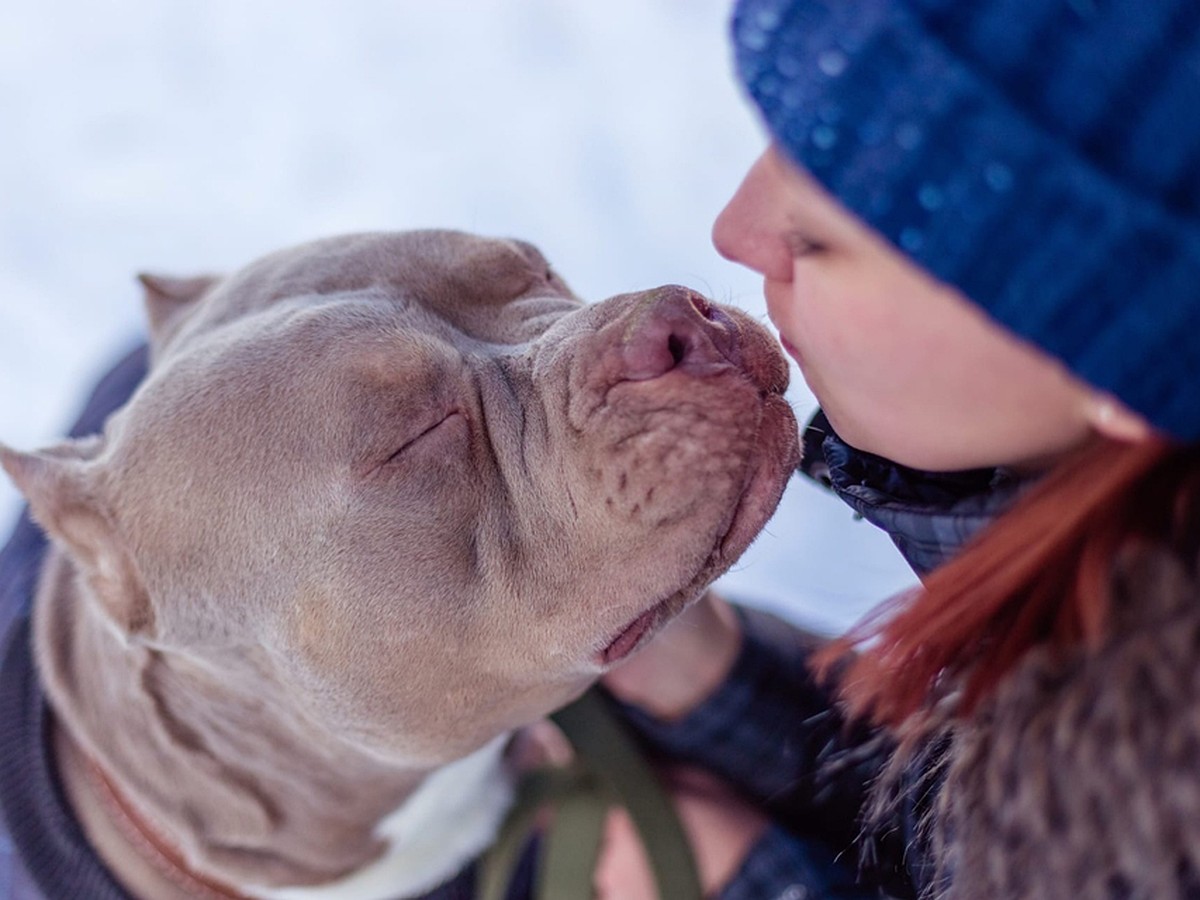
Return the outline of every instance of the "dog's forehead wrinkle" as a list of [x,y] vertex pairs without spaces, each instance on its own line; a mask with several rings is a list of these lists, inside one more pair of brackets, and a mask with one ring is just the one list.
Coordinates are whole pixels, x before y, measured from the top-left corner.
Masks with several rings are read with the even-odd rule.
[[540,252],[524,242],[489,239],[457,232],[432,230],[394,233],[367,233],[317,241],[273,253],[252,263],[221,281],[205,300],[205,310],[186,325],[183,332],[195,334],[275,303],[304,296],[309,298],[357,293],[384,298],[395,304],[424,304],[453,321],[465,319],[477,326],[489,316],[496,320],[485,327],[468,327],[463,331],[498,343],[519,343],[533,339],[561,314],[581,304],[550,270]]
[[514,493],[507,477],[500,473],[495,498],[487,505],[488,515],[480,524],[484,526],[473,533],[474,538],[485,538],[473,546],[482,569],[501,581],[517,577],[526,565],[529,547],[519,516],[519,508],[514,503]]
[[177,351],[204,342],[234,340],[240,334],[254,334],[256,340],[266,340],[294,331],[315,343],[330,343],[334,338],[385,330],[399,322],[416,331],[431,330],[438,324],[427,315],[421,318],[422,307],[405,293],[391,286],[373,282],[361,285],[324,285],[314,289],[308,286],[287,285],[265,290],[252,283],[227,281],[214,290],[205,300],[202,308],[189,319],[173,339],[172,349]]
[[475,296],[450,292],[429,307],[453,326],[473,352],[487,354],[521,352],[540,339],[564,314],[568,314],[579,305],[579,301],[568,296],[544,294],[540,289],[531,294],[484,301]]
[[522,385],[522,369],[527,368],[511,357],[496,360],[493,369],[497,382],[502,389],[502,400],[490,401],[485,398],[482,388],[480,388],[480,407],[485,408],[492,402],[503,402],[512,413],[510,431],[514,435],[517,451],[516,456],[522,478],[527,482],[531,479],[527,430],[529,394],[527,383]]
[[445,231],[419,231],[389,234],[365,234],[318,242],[265,258],[234,276],[234,282],[240,292],[280,296],[296,292],[326,293],[375,287],[401,297],[412,297],[444,313],[476,305],[503,304],[532,292],[566,294],[565,287],[554,282],[540,253],[531,248],[527,251],[513,242]]
[[488,499],[486,528],[480,530],[488,539],[480,542],[493,572],[503,572],[509,579],[533,584],[551,559],[556,566],[569,557],[572,519],[558,498],[567,479],[564,460],[547,449],[552,439],[540,393],[529,380],[529,359],[511,355],[506,364],[490,368],[478,377],[480,418],[480,464],[495,476],[485,480],[494,486]]
[[[151,391],[165,394],[157,405],[171,404],[175,415],[258,416],[262,428],[277,420],[284,429],[308,421],[308,441],[323,428],[341,428],[347,412],[338,408],[337,391],[322,386],[336,373],[342,372],[354,391],[371,382],[392,383],[403,392],[406,380],[441,377],[447,366],[461,365],[461,357],[444,341],[418,330],[407,330],[392,315],[382,318],[368,307],[350,305],[354,314],[349,317],[327,305],[290,304],[230,323],[194,340],[185,352],[174,354],[153,373]],[[295,418],[292,408],[327,414]]]

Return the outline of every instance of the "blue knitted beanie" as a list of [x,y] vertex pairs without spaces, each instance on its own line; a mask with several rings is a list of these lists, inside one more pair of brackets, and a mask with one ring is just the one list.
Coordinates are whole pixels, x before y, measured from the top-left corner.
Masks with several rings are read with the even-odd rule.
[[927,270],[959,289],[1000,323],[1059,358],[1082,379],[1114,394],[1161,429],[1183,440],[1200,440],[1200,0],[741,0],[734,15],[733,33],[739,72],[776,142],[854,212]]

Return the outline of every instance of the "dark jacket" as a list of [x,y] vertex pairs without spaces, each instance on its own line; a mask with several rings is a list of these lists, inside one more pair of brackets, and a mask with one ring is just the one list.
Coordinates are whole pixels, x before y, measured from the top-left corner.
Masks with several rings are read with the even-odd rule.
[[[967,721],[948,728],[909,758],[897,760],[886,737],[863,728],[848,729],[830,695],[812,680],[805,665],[813,642],[782,623],[756,613],[744,614],[747,639],[728,681],[686,720],[667,726],[630,711],[630,719],[659,751],[713,768],[744,789],[796,833],[822,837],[858,860],[863,885],[883,886],[897,896],[1042,900],[1148,900],[1200,897],[1200,595],[1195,562],[1150,546],[1114,561],[1112,627],[1103,645],[1056,655],[1032,650]],[[999,471],[929,477],[853,451],[831,434],[808,434],[809,472],[831,486],[869,520],[886,529],[920,572],[930,569],[1009,504],[1023,486]]]

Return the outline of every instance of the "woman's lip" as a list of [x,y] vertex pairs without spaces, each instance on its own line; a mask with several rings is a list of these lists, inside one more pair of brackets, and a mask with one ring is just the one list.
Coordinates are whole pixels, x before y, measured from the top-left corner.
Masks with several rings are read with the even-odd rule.
[[799,365],[801,361],[799,352],[796,347],[792,344],[781,334],[779,338],[780,343],[786,353],[794,359]]
[[792,283],[768,278],[764,278],[763,295],[766,302],[768,318],[775,327],[781,345],[787,354],[800,364],[801,358],[799,351],[784,335],[781,323],[784,317],[777,315],[787,308],[787,304],[792,303]]

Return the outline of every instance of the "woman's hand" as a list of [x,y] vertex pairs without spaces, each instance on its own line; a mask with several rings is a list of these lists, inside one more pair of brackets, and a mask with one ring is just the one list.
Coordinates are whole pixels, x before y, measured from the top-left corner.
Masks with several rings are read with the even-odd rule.
[[[705,896],[715,896],[737,872],[750,850],[768,827],[767,818],[716,777],[698,768],[674,766],[659,770],[670,796],[692,849]],[[597,900],[660,900],[643,846],[628,813],[617,807],[608,813],[593,883]]]
[[636,705],[655,717],[668,721],[682,719],[711,694],[726,678],[740,651],[742,638],[738,619],[729,605],[710,590],[672,622],[652,641],[602,679],[603,685],[618,699]]

